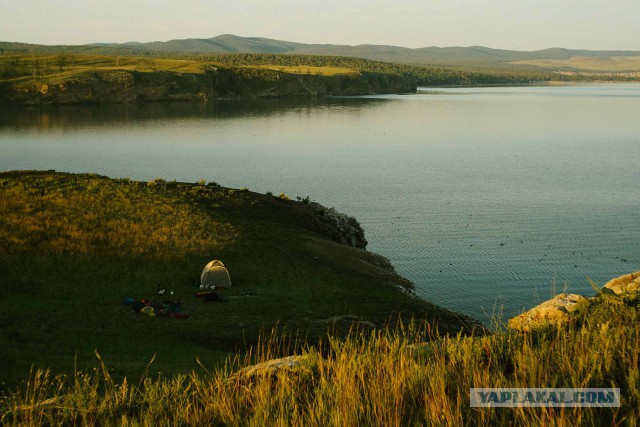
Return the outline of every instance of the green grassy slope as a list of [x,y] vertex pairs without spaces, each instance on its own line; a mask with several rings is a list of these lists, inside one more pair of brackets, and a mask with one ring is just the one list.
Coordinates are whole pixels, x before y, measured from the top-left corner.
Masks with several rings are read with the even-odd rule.
[[[421,300],[401,288],[408,284],[388,267],[384,259],[363,250],[340,244],[326,237],[327,221],[320,206],[211,185],[113,180],[93,175],[75,175],[47,172],[8,172],[0,174],[0,324],[0,382],[12,383],[27,376],[31,366],[52,368],[57,373],[95,367],[94,350],[98,350],[118,378],[139,376],[155,352],[159,355],[153,369],[168,375],[196,368],[196,356],[207,366],[256,343],[260,333],[279,325],[315,343],[331,326],[344,329],[351,325],[349,318],[332,323],[331,317],[347,315],[380,326],[401,314],[440,323],[440,330],[454,332],[469,325],[468,320]],[[206,304],[193,297],[192,278],[198,278],[203,266],[212,259],[221,259],[229,269],[234,286],[220,294],[227,302]],[[131,308],[120,303],[127,297],[152,299],[161,303],[165,298],[155,295],[157,285],[175,292],[173,299],[181,298],[189,319],[152,318],[130,312]]]
[[[47,54],[37,55],[9,54],[0,56],[0,81],[5,80],[17,85],[33,83],[34,79],[51,84],[68,80],[86,74],[105,71],[124,71],[145,73],[160,72],[183,74],[204,74],[207,70],[226,65],[222,62],[197,59],[171,58],[151,58],[136,56],[118,56],[71,54]],[[357,70],[352,68],[320,67],[281,67],[283,72],[290,74],[320,75],[324,76],[347,75],[357,74]],[[233,64],[245,68],[254,68],[253,64]],[[275,68],[274,64],[261,64],[263,68],[270,65]]]

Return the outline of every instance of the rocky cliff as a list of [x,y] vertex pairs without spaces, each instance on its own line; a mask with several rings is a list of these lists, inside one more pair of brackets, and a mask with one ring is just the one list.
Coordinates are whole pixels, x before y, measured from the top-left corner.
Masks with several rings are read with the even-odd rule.
[[212,68],[202,73],[144,72],[117,70],[86,72],[64,79],[17,84],[10,81],[0,82],[0,103],[24,105],[97,103],[129,103],[155,101],[174,101],[205,100],[209,98],[268,98],[313,97],[336,95],[358,95],[415,92],[416,85],[397,75],[366,72],[348,75],[323,76],[308,74],[294,74],[266,69],[248,68]]
[[364,236],[364,232],[359,223],[355,218],[336,211],[334,208],[327,208],[315,202],[310,204],[314,209],[314,213],[312,224],[318,232],[327,236],[337,242],[361,249],[366,249],[368,242]]

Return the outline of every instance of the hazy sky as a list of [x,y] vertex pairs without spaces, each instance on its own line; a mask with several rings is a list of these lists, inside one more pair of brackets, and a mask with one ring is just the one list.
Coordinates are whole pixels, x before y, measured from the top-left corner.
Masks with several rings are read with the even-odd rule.
[[640,0],[341,0],[305,1],[301,0],[60,0],[0,0],[0,40],[45,44],[81,44],[97,42],[162,41],[179,38],[207,38],[227,33],[309,43],[360,44],[388,44],[408,47],[481,45],[498,48],[530,50],[552,47],[640,50]]

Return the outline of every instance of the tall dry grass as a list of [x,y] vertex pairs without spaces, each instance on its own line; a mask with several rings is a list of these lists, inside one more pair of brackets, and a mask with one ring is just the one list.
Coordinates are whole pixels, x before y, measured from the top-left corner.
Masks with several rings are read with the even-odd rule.
[[[390,425],[637,425],[640,420],[639,358],[640,334],[636,306],[623,306],[602,308],[598,319],[582,319],[565,328],[524,334],[505,331],[482,337],[439,337],[422,329],[415,326],[370,332],[354,331],[345,339],[330,339],[318,347],[298,348],[295,363],[275,369],[245,369],[249,365],[266,361],[295,349],[289,336],[272,332],[250,355],[230,360],[224,368],[172,378],[144,378],[137,384],[112,381],[105,365],[93,372],[80,372],[69,378],[54,376],[48,371],[34,371],[21,388],[5,395],[2,400],[2,422],[7,425],[43,424],[202,425]],[[621,389],[622,407],[616,408],[470,408],[468,391],[472,387],[617,387]]]

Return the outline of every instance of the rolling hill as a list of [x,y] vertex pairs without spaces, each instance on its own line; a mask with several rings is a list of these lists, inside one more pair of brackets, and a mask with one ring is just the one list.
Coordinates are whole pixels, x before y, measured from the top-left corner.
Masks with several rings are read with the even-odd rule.
[[[494,49],[482,46],[460,47],[428,47],[413,49],[399,46],[365,44],[361,45],[307,44],[256,37],[242,37],[230,34],[225,34],[210,38],[195,38],[143,43],[136,42],[120,43],[100,43],[70,46],[50,46],[8,42],[0,42],[0,52],[35,52],[48,53],[63,50],[76,53],[113,54],[174,53],[192,54],[223,53],[294,54],[358,57],[371,60],[418,65],[453,65],[489,68],[504,67],[537,67],[546,68],[559,66],[566,68],[592,70],[589,58],[596,58],[598,71],[623,71],[617,68],[620,63],[624,63],[624,71],[628,71],[629,61],[609,60],[620,57],[640,57],[640,51],[609,51],[575,50],[560,48],[553,48],[535,51],[521,51]],[[574,57],[587,58],[580,61],[569,61]],[[610,68],[602,67],[603,63],[610,64]]]
[[112,44],[107,46],[116,47],[128,47],[156,51],[206,52],[217,53],[272,53],[353,56],[389,62],[402,62],[418,64],[455,64],[506,63],[518,61],[546,59],[551,60],[565,60],[575,56],[588,57],[640,56],[640,52],[628,51],[597,51],[554,48],[536,51],[520,51],[493,49],[481,46],[461,47],[427,47],[415,49],[386,45],[373,45],[369,44],[353,46],[347,45],[317,44],[306,44],[255,37],[244,37],[226,34],[207,39],[192,39],[172,40],[164,42]]

